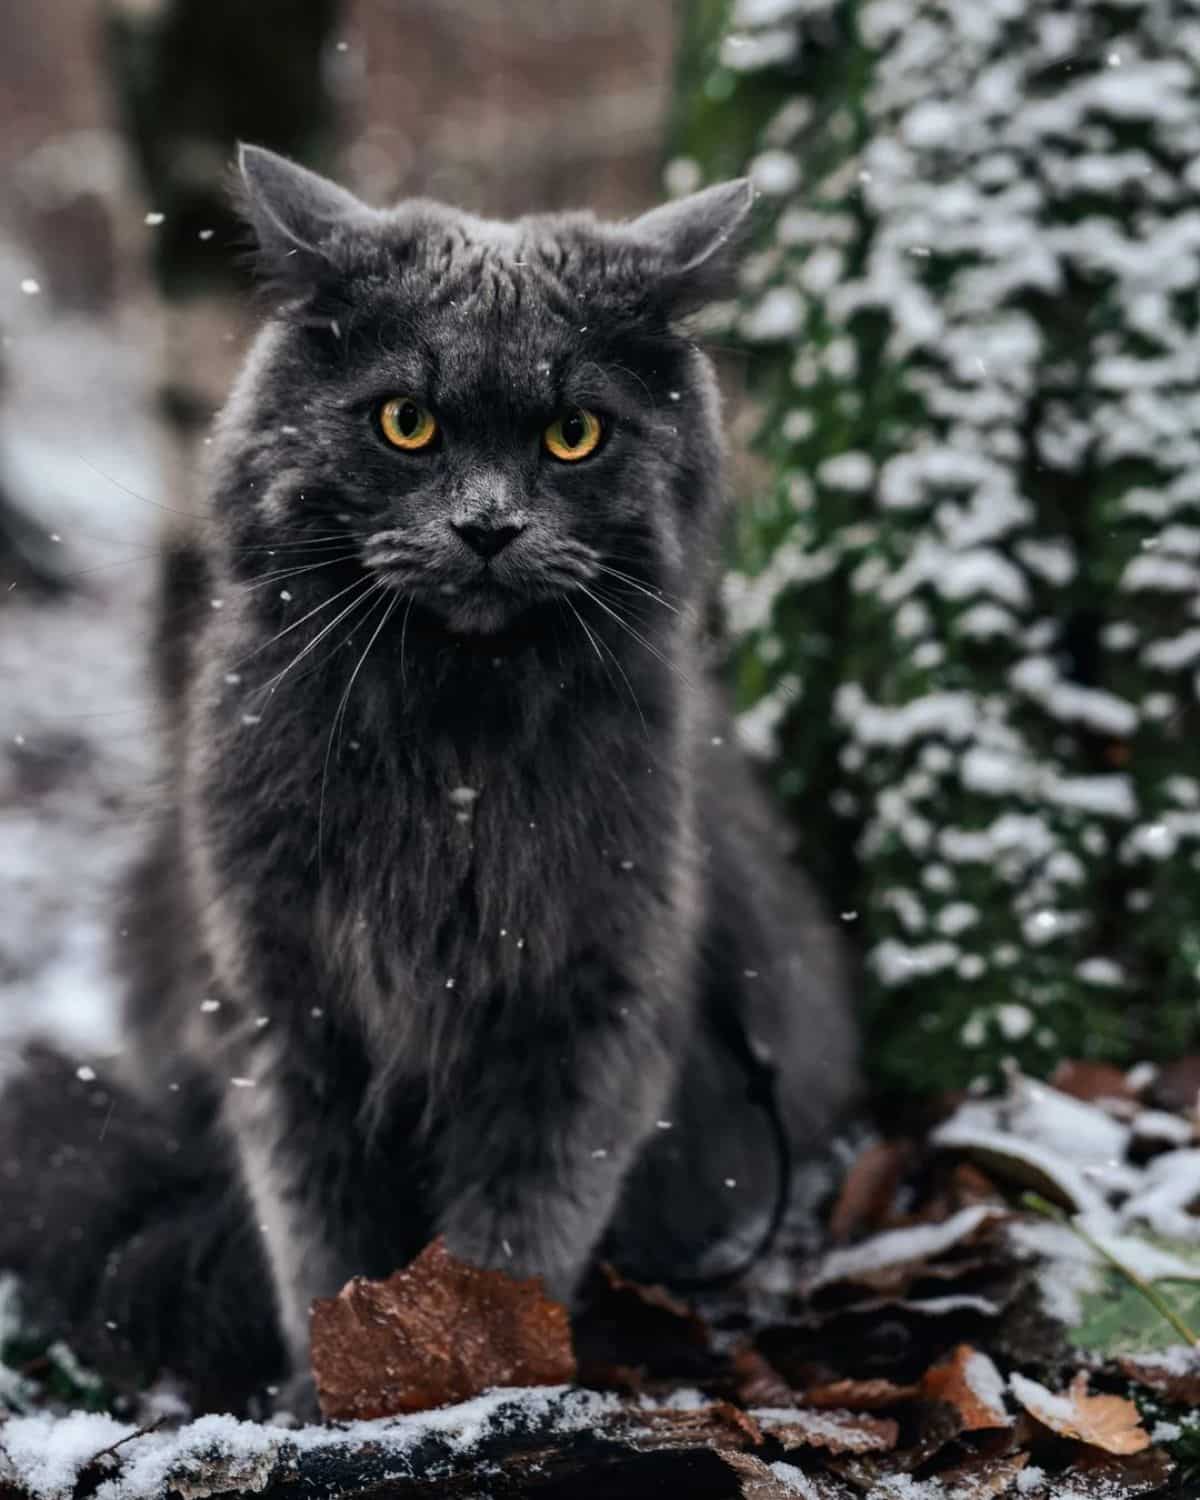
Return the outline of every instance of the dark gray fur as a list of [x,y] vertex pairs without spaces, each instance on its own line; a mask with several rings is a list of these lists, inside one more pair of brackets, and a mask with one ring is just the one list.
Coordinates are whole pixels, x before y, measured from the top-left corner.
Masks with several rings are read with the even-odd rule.
[[[781,857],[708,679],[699,630],[722,505],[722,444],[714,372],[679,320],[727,288],[736,233],[749,205],[746,183],[726,184],[618,227],[577,213],[495,224],[422,200],[383,213],[271,154],[247,147],[241,158],[247,209],[274,304],[216,430],[209,520],[174,562],[185,629],[171,641],[179,791],[140,883],[143,964],[134,987],[129,1075],[156,1109],[183,1095],[217,1102],[254,1209],[292,1362],[304,1367],[308,1303],[355,1273],[386,1274],[439,1232],[461,1257],[545,1277],[552,1292],[569,1297],[598,1248],[639,1274],[673,1280],[727,1266],[769,1219],[779,1182],[771,1123],[731,1035],[774,1059],[785,1129],[797,1153],[821,1147],[855,1089],[854,1034],[838,943],[805,885]],[[429,454],[390,449],[376,428],[379,403],[406,391],[437,413],[443,438]],[[541,451],[539,435],[562,407],[603,412],[608,439],[592,458],[567,466]],[[524,528],[488,565],[461,537],[467,526]]]

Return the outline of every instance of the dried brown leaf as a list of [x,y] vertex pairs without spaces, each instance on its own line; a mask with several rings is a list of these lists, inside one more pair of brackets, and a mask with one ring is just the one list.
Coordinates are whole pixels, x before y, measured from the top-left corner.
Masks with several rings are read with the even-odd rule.
[[902,1140],[874,1142],[863,1149],[852,1165],[843,1183],[829,1221],[829,1237],[834,1244],[843,1243],[867,1231],[881,1228],[890,1217],[896,1190],[913,1155],[912,1142]]
[[311,1322],[313,1371],[323,1414],[330,1419],[371,1418],[458,1402],[495,1386],[558,1384],[574,1379],[575,1365],[566,1308],[546,1297],[539,1277],[520,1282],[502,1272],[481,1270],[454,1258],[439,1238],[409,1265],[381,1282],[354,1277],[336,1297],[314,1301]]
[[760,1352],[751,1347],[743,1347],[735,1352],[732,1362],[733,1372],[733,1391],[737,1401],[746,1406],[784,1407],[793,1404],[794,1396],[789,1383]]
[[[731,1451],[721,1453],[721,1459],[738,1481],[738,1493],[742,1500],[793,1500],[798,1492],[796,1487],[773,1471],[771,1467],[752,1455]],[[813,1489],[799,1492],[816,1495],[823,1492]],[[831,1490],[830,1494],[838,1493]]]
[[751,1454],[724,1452],[721,1457],[729,1469],[739,1477],[741,1500],[793,1500],[798,1495],[814,1500],[853,1500],[853,1492],[832,1475],[821,1473],[806,1473],[788,1464],[770,1466]]
[[1023,1407],[1043,1425],[1061,1436],[1072,1438],[1111,1454],[1126,1455],[1137,1453],[1150,1446],[1150,1437],[1142,1426],[1137,1408],[1132,1401],[1113,1395],[1088,1395],[1088,1376],[1081,1371],[1073,1380],[1066,1393],[1055,1394],[1037,1382],[1015,1373],[1010,1380],[1012,1391]]
[[605,1372],[617,1367],[640,1370],[646,1378],[668,1378],[709,1387],[726,1362],[712,1354],[709,1325],[684,1302],[661,1287],[644,1285],[623,1276],[611,1266],[604,1263],[588,1285],[585,1304],[572,1321],[581,1384],[603,1383]]
[[886,1408],[913,1398],[919,1393],[916,1385],[901,1385],[883,1378],[865,1380],[843,1379],[809,1387],[801,1393],[804,1405],[819,1409],[844,1409],[852,1411],[873,1411]]
[[1152,1357],[1119,1357],[1116,1363],[1127,1378],[1160,1394],[1173,1403],[1190,1407],[1200,1407],[1200,1349],[1188,1351],[1182,1360],[1155,1362]]
[[990,1357],[966,1344],[959,1344],[946,1361],[929,1369],[921,1381],[922,1394],[928,1399],[945,1402],[959,1411],[964,1432],[1008,1427],[1012,1424],[1003,1403],[1003,1379]]
[[1179,1113],[1196,1114],[1200,1097],[1200,1054],[1190,1054],[1163,1065],[1159,1069],[1150,1088],[1150,1097],[1154,1104],[1163,1109]]
[[1066,1060],[1060,1062],[1049,1081],[1053,1088],[1089,1104],[1106,1098],[1130,1102],[1136,1101],[1138,1094],[1129,1086],[1125,1073],[1113,1065],[1096,1061]]
[[685,1329],[690,1337],[701,1343],[708,1343],[708,1328],[690,1306],[661,1285],[640,1283],[622,1275],[614,1266],[606,1262],[599,1267],[601,1280],[606,1289],[615,1297],[627,1299]]
[[760,1425],[752,1415],[735,1404],[725,1401],[717,1401],[710,1409],[714,1416],[725,1423],[732,1429],[750,1442],[755,1446],[761,1446],[764,1439]]
[[1171,1479],[1176,1465],[1162,1448],[1150,1447],[1131,1455],[1120,1456],[1091,1449],[1083,1449],[1066,1472],[1059,1477],[1058,1485],[1081,1500],[1133,1500],[1136,1496],[1157,1494]]
[[981,1203],[1000,1205],[1004,1202],[1003,1195],[997,1185],[981,1170],[971,1162],[958,1162],[953,1167],[948,1192],[949,1206],[951,1211]]
[[912,1436],[906,1440],[906,1446],[892,1455],[894,1466],[903,1472],[913,1472],[942,1452],[946,1446],[962,1435],[963,1427],[961,1416],[957,1409],[949,1403],[922,1399],[913,1406]]
[[728,1402],[718,1401],[699,1406],[683,1408],[661,1407],[627,1412],[621,1422],[628,1427],[628,1440],[632,1445],[660,1450],[670,1448],[689,1449],[702,1447],[759,1446],[763,1443],[763,1430],[755,1417]]
[[899,1430],[897,1421],[843,1410],[816,1411],[799,1408],[757,1409],[753,1414],[765,1434],[776,1439],[784,1448],[817,1447],[833,1453],[859,1453],[888,1451],[896,1446]]
[[950,1468],[939,1471],[936,1476],[944,1494],[958,1500],[990,1500],[1011,1493],[1018,1477],[1028,1462],[1028,1454],[1017,1453],[998,1457],[973,1456]]

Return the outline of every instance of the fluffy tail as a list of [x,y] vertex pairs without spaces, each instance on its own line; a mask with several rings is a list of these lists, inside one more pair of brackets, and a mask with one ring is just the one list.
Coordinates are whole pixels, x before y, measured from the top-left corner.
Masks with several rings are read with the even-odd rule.
[[41,1331],[61,1337],[116,1390],[137,1390],[165,1372],[178,1377],[196,1410],[240,1410],[280,1372],[284,1358],[269,1300],[266,1268],[238,1180],[206,1106],[178,1123],[157,1119],[125,1090],[76,1066],[46,1047],[30,1048],[18,1072],[0,1088],[0,1269],[18,1273],[26,1306]]

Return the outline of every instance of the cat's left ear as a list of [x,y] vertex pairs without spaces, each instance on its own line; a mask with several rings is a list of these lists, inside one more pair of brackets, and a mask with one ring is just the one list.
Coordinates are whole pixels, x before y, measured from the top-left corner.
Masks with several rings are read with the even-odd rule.
[[268,281],[299,290],[311,285],[330,266],[330,251],[341,230],[369,222],[377,214],[349,192],[325,178],[265,148],[241,144],[238,155],[241,206],[257,240],[259,270]]
[[664,292],[676,312],[684,312],[733,293],[741,243],[748,225],[755,194],[750,178],[742,178],[713,186],[656,208],[627,224],[626,231],[634,240],[657,250]]

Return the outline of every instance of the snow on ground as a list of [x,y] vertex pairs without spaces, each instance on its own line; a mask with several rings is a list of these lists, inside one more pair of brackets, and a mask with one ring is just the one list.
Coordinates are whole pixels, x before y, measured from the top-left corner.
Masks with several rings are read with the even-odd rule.
[[137,843],[155,767],[154,718],[145,675],[149,599],[154,575],[151,552],[165,500],[151,399],[156,354],[154,325],[143,312],[126,309],[118,320],[94,321],[56,317],[47,292],[22,290],[37,278],[20,254],[0,245],[0,324],[5,330],[0,358],[5,376],[0,397],[0,480],[17,506],[47,531],[76,587],[61,600],[40,601],[12,589],[0,601],[0,1063],[12,1058],[15,1040],[35,1029],[70,1039],[81,1051],[114,1044],[110,938],[115,883]]

